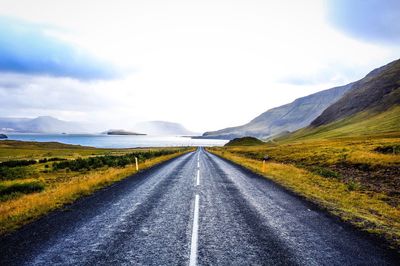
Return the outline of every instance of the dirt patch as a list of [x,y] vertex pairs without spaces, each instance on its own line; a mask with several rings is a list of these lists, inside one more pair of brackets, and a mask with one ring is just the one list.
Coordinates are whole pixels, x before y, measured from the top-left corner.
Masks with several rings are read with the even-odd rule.
[[396,207],[400,205],[400,167],[385,167],[365,168],[343,164],[339,165],[335,165],[329,166],[329,169],[338,173],[339,173],[344,182],[348,183],[353,182],[358,182],[360,185],[360,189],[370,191],[378,192],[386,194],[388,197],[386,200],[389,204]]

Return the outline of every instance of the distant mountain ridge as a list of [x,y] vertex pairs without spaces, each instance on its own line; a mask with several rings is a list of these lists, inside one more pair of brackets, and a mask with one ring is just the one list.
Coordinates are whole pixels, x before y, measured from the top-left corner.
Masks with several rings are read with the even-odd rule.
[[[0,118],[0,132],[9,133],[93,133],[100,132],[96,129],[99,127],[88,123],[84,123],[65,121],[49,116],[40,116],[36,118]],[[111,131],[111,135],[125,134],[138,135],[172,135],[176,136],[183,135],[187,136],[196,135],[195,133],[185,128],[185,127],[178,123],[163,121],[147,121],[136,124],[133,129],[125,130],[110,130],[104,132],[107,133]]]
[[32,133],[79,133],[88,132],[87,127],[80,123],[60,120],[50,116],[40,116],[36,118],[0,118],[0,132]]
[[182,125],[178,123],[171,122],[165,121],[144,121],[146,122],[141,122],[136,124],[133,128],[134,131],[144,133],[150,135],[176,135],[174,136],[183,135],[193,135],[197,134],[187,129]]
[[374,70],[364,78],[355,83],[352,89],[345,94],[341,99],[330,106],[308,126],[292,133],[278,138],[278,141],[287,141],[314,139],[324,139],[348,137],[364,137],[373,138],[377,136],[400,137],[400,59]]
[[400,60],[397,60],[384,66],[371,71],[366,77],[354,83],[351,90],[344,95],[341,99],[330,106],[310,124],[314,127],[328,124],[341,119],[345,118],[363,111],[368,111],[371,113],[378,113],[387,110],[393,106],[400,104]]
[[263,113],[246,124],[241,126],[228,128],[216,131],[205,132],[202,137],[213,138],[220,138],[231,139],[240,137],[249,136],[260,138],[267,138],[281,133],[287,131],[293,131],[301,128],[307,126],[329,106],[333,103],[341,98],[347,91],[351,89],[352,83],[342,86],[337,87],[322,91],[303,97],[297,99],[291,103],[274,108],[271,109]]
[[[382,113],[391,108],[400,105],[400,60],[396,60],[382,67],[375,69],[369,73],[363,78],[355,82],[342,86],[315,93],[305,97],[299,98],[291,103],[271,109],[262,114],[243,126],[233,127],[211,132],[204,133],[202,137],[209,138],[222,138],[231,139],[239,137],[248,136],[260,138],[283,137],[289,135],[289,133],[311,125],[311,127],[317,127],[328,124],[362,113],[363,119]],[[392,118],[388,130],[396,129],[396,126],[391,122],[396,121],[396,110],[386,114]]]

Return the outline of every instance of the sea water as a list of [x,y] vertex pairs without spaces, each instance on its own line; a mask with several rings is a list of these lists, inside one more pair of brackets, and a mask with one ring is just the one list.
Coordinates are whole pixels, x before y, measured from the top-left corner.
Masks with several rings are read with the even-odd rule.
[[61,143],[88,146],[100,148],[124,148],[147,147],[156,147],[179,146],[222,146],[228,142],[228,140],[210,139],[193,139],[189,137],[175,136],[154,136],[122,135],[91,134],[38,134],[30,133],[18,134],[7,134],[9,140],[31,141],[44,142],[59,142]]

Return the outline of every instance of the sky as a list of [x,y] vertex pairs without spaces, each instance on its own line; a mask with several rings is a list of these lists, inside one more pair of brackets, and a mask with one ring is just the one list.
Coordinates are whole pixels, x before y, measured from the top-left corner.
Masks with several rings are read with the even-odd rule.
[[400,0],[284,0],[278,1],[256,0],[187,0],[183,1],[171,0],[96,0],[0,0],[0,117],[32,117],[47,115],[70,121],[88,122],[102,129],[115,128],[129,129],[137,122],[149,120],[163,120],[181,123],[192,131],[201,132],[244,124],[268,109],[288,103],[299,97],[354,81],[361,78],[371,71],[400,57]]

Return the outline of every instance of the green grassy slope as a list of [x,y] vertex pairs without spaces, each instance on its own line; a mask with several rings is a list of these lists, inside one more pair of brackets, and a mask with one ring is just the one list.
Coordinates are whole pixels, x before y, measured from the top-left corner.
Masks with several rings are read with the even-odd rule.
[[371,72],[364,78],[354,83],[351,90],[346,93],[342,98],[330,106],[318,117],[311,123],[311,126],[316,127],[329,124],[362,112],[376,113],[386,111],[395,106],[400,105],[400,60],[396,60],[380,68],[376,69]]
[[372,113],[368,111],[361,112],[354,115],[329,124],[314,128],[312,127],[301,129],[287,136],[280,138],[279,140],[284,142],[296,140],[317,139],[324,139],[346,137],[377,136],[383,135],[386,136],[393,136],[397,137],[400,136],[400,106],[395,106],[388,110],[380,113]]

